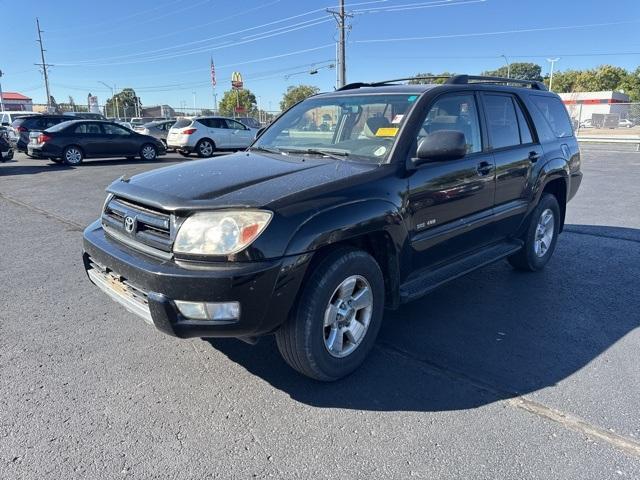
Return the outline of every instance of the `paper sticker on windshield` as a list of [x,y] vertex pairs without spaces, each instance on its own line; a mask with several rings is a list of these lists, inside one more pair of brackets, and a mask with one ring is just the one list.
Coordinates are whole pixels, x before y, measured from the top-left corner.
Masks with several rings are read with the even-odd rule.
[[373,152],[375,156],[383,156],[386,152],[387,150],[385,146],[381,146],[378,148]]
[[396,114],[392,121],[393,124],[397,124],[401,123],[402,120],[404,116],[403,114]]
[[392,137],[396,135],[399,129],[400,128],[394,127],[382,127],[384,128],[379,128],[376,133],[376,136],[381,137]]

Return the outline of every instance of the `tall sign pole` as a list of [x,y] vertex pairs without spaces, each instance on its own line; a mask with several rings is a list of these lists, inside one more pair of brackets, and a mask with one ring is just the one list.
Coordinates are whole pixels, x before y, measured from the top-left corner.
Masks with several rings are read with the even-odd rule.
[[213,91],[214,105],[214,113],[217,114],[217,101],[216,86],[217,84],[215,67],[214,64],[213,59],[211,56],[210,65],[210,71],[212,87]]
[[37,17],[36,19],[38,35],[38,39],[37,42],[39,43],[41,56],[41,64],[34,64],[41,67],[43,72],[46,93],[47,99],[47,105],[48,111],[51,106],[51,101],[49,85],[48,76],[48,67],[52,65],[46,64],[44,52],[46,51],[43,46],[42,36],[40,35],[44,32],[40,28],[39,20]]
[[[0,112],[4,111],[4,107],[2,91],[1,82],[0,83]],[[3,73],[0,69],[0,80],[3,75]]]
[[326,11],[334,16],[339,30],[339,38],[337,50],[337,61],[338,65],[337,74],[337,88],[343,87],[346,83],[346,18],[353,17],[353,14],[345,13],[345,9],[344,0],[340,0],[340,6],[339,10],[326,9]]

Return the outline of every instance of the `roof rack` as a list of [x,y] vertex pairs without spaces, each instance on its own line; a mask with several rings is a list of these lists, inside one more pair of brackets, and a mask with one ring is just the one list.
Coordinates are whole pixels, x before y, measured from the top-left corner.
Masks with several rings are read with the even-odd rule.
[[383,86],[398,82],[410,80],[423,80],[446,79],[445,84],[456,85],[463,85],[471,83],[498,84],[510,84],[525,85],[537,90],[548,90],[543,82],[500,77],[484,76],[457,75],[451,76],[418,76],[402,78],[370,83],[356,82],[348,84],[338,89],[336,91],[350,90],[365,87],[372,87]]
[[548,90],[546,86],[543,82],[531,80],[527,80],[508,78],[503,77],[483,76],[459,75],[454,75],[447,80],[446,84],[457,84],[455,85],[463,84],[475,83],[500,84],[511,84],[526,85],[533,89],[540,90]]

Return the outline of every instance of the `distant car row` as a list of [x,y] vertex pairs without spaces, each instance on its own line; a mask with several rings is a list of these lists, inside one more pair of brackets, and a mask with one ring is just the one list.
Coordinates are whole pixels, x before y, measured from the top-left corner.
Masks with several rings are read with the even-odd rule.
[[[636,123],[628,119],[622,119],[618,121],[618,128],[631,128],[636,126]],[[586,119],[580,122],[580,128],[595,128],[595,126],[592,119]],[[612,126],[602,128],[615,128],[615,122]]]

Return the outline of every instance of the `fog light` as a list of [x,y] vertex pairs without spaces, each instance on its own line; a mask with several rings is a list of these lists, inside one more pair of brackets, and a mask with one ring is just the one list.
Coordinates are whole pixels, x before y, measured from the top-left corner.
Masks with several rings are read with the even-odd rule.
[[231,321],[235,321],[239,320],[240,312],[240,307],[239,302],[209,303],[205,302],[198,302],[182,301],[176,300],[175,303],[178,309],[183,316],[189,319],[196,320]]

